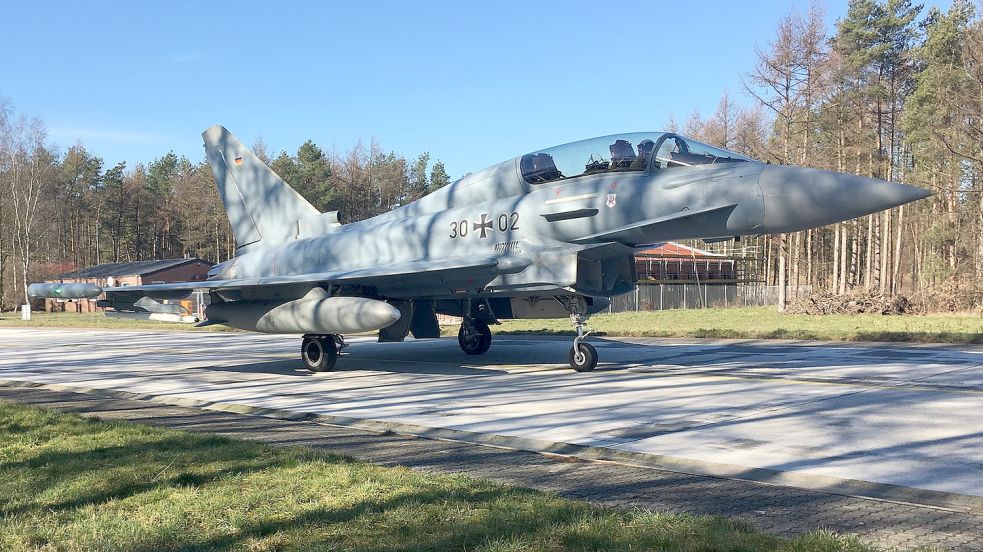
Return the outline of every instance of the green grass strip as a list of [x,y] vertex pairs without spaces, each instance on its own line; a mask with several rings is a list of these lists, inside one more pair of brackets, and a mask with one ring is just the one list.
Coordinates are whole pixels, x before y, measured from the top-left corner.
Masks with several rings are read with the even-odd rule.
[[501,551],[534,550],[799,551],[870,550],[853,537],[817,532],[789,541],[758,532],[745,524],[717,517],[646,513],[641,511],[598,507],[549,494],[461,476],[429,475],[402,468],[381,467],[303,448],[273,447],[254,442],[118,422],[107,422],[18,405],[0,404],[0,551],[74,550],[436,550]]
[[[814,316],[781,314],[769,307],[749,307],[721,309],[700,309],[602,314],[590,318],[590,325],[600,335],[616,337],[656,337],[819,340],[836,341],[872,341],[973,344],[983,343],[983,316],[972,314],[951,314],[884,316],[874,314]],[[0,327],[33,327],[119,329],[192,330],[193,325],[109,318],[95,313],[35,313],[32,321],[23,323],[15,313],[0,314]],[[572,335],[573,329],[567,319],[511,320],[491,329],[496,334]],[[239,331],[215,325],[194,331]],[[442,329],[445,336],[457,335],[457,326],[447,326]]]
[[[844,341],[872,341],[983,344],[983,316],[968,314],[906,315],[899,316],[870,314],[816,316],[783,314],[770,307],[749,307],[721,309],[699,309],[601,314],[590,318],[590,325],[599,335],[630,337],[733,338],[740,339],[790,339]],[[567,320],[511,320],[493,328],[494,333],[503,334],[574,335],[573,329]]]
[[20,313],[0,313],[0,328],[4,327],[17,328],[84,328],[89,329],[174,330],[204,332],[241,331],[219,325],[207,326],[203,328],[195,328],[193,323],[165,322],[148,320],[117,318],[107,316],[101,313],[76,313],[72,312],[60,313],[33,312],[31,321],[24,321],[20,319]]

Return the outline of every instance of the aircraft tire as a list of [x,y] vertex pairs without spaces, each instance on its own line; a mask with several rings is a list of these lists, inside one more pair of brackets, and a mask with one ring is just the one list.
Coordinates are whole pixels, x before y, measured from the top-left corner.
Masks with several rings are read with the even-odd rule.
[[301,355],[303,361],[306,367],[312,372],[324,372],[332,370],[336,364],[337,356],[337,347],[335,343],[334,336],[329,335],[327,336],[305,336],[302,342]]
[[579,372],[589,372],[594,370],[598,361],[598,355],[596,349],[589,343],[583,342],[579,344],[581,355],[578,355],[575,348],[571,347],[569,355],[569,363],[572,368]]
[[458,338],[461,349],[468,355],[480,355],[485,353],[489,350],[492,340],[492,335],[488,324],[480,320],[474,322],[473,332],[466,332],[463,324],[459,331]]

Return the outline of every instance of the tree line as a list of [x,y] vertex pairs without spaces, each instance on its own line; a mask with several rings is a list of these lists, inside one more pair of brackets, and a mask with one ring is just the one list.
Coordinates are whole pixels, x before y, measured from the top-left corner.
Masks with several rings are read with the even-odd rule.
[[956,0],[946,11],[914,4],[909,0],[851,0],[847,12],[829,32],[824,24],[825,12],[815,3],[806,14],[791,13],[782,19],[772,39],[756,51],[756,64],[743,74],[743,88],[752,101],[742,108],[725,92],[714,115],[703,119],[697,112],[686,122],[683,133],[772,163],[791,164],[834,170],[911,184],[932,190],[936,195],[925,201],[819,229],[752,240],[760,253],[766,280],[782,289],[804,286],[844,293],[853,289],[873,290],[884,295],[903,293],[916,296],[935,308],[954,310],[983,307],[983,202],[980,197],[983,153],[983,22],[969,0]]
[[[946,10],[914,4],[911,0],[851,0],[847,12],[828,30],[823,9],[817,2],[805,14],[791,13],[782,19],[770,40],[756,48],[756,63],[742,74],[743,103],[724,93],[715,112],[706,118],[695,112],[681,126],[672,118],[665,128],[772,163],[801,165],[864,175],[926,187],[936,193],[929,200],[819,229],[747,240],[741,244],[760,258],[761,278],[783,289],[872,290],[885,295],[900,293],[918,296],[938,309],[983,308],[983,201],[980,194],[983,171],[983,21],[969,0],[957,0]],[[104,167],[103,160],[79,143],[61,152],[48,142],[42,121],[15,113],[9,100],[0,100],[0,306],[8,308],[24,299],[24,282],[75,267],[101,263],[196,255],[218,263],[233,254],[235,245],[207,163],[167,154],[144,165]],[[391,210],[450,182],[443,165],[425,153],[411,159],[383,149],[378,143],[358,144],[346,152],[327,152],[309,140],[293,152],[270,153],[261,140],[252,149],[321,211],[341,210],[350,222]]]
[[[49,142],[42,120],[17,114],[9,100],[0,98],[0,277],[0,308],[9,308],[26,301],[26,283],[82,267],[105,263],[196,256],[216,263],[230,258],[235,252],[234,239],[210,169],[205,159],[193,161],[170,152],[145,164],[129,167],[123,162],[107,167],[102,159],[78,143],[61,152]],[[282,151],[273,157],[260,139],[253,147],[256,154],[321,211],[339,210],[346,221],[359,220],[383,213],[448,184],[450,179],[443,164],[424,153],[412,159],[385,150],[373,140],[367,148],[360,143],[347,152],[327,152],[309,139],[292,154]]]

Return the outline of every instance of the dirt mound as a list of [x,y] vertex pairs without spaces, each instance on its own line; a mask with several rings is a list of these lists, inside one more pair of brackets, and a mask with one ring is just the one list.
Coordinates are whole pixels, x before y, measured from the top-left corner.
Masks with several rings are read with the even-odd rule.
[[820,292],[795,300],[788,305],[786,312],[793,314],[823,315],[830,314],[848,314],[869,313],[886,315],[911,314],[920,310],[905,296],[883,297],[877,292],[870,290],[856,290],[843,295],[832,292]]

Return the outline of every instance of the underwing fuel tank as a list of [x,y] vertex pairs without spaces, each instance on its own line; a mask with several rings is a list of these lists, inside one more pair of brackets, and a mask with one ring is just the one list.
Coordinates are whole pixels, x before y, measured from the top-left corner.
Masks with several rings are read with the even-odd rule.
[[265,333],[292,334],[348,334],[378,330],[394,323],[400,318],[400,311],[387,303],[378,300],[354,297],[331,297],[321,288],[315,288],[302,298],[288,301],[239,301],[211,304],[205,311],[209,323],[216,323],[240,329]]
[[103,293],[102,287],[89,283],[35,283],[28,286],[28,294],[32,297],[52,299],[74,299],[93,298],[97,297]]

